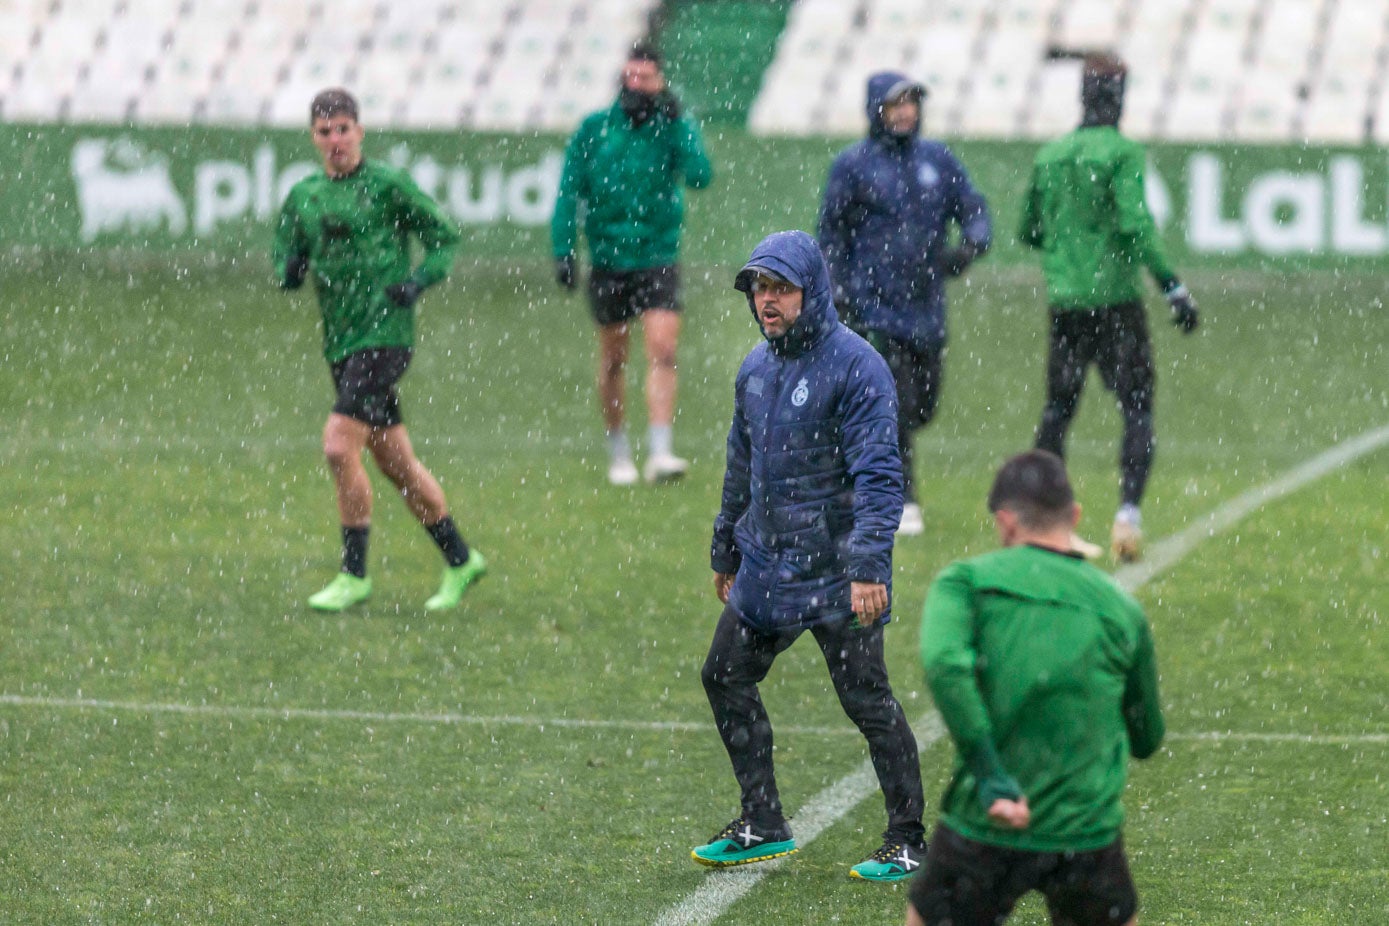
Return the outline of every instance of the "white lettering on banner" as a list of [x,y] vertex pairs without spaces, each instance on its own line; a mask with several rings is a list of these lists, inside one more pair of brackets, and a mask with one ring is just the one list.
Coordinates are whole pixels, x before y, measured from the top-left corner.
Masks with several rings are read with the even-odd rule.
[[535,166],[521,168],[514,172],[507,184],[507,210],[512,220],[523,225],[540,225],[549,221],[557,194],[562,168],[562,157],[560,153],[551,151]]
[[1389,235],[1384,227],[1364,221],[1364,171],[1359,159],[1352,156],[1338,156],[1331,161],[1332,215],[1331,243],[1333,251],[1353,255],[1379,255],[1389,249]]
[[1324,249],[1325,207],[1325,184],[1320,176],[1313,174],[1296,174],[1284,171],[1275,171],[1258,177],[1251,185],[1245,198],[1245,218],[1252,242],[1257,250],[1276,255],[1300,253],[1319,253]]
[[[170,174],[168,156],[150,150],[126,135],[113,138],[82,138],[73,145],[70,165],[81,213],[81,240],[88,244],[103,235],[147,234],[165,229],[174,238],[187,234],[190,225],[187,207]],[[389,153],[389,161],[408,171],[424,192],[441,202],[457,221],[468,225],[508,220],[531,227],[549,221],[562,167],[562,155],[557,151],[547,152],[538,162],[506,172],[500,165],[488,165],[479,170],[461,166],[446,167],[428,155],[413,159],[407,146],[397,145]],[[313,162],[294,161],[279,169],[274,146],[264,143],[255,150],[250,164],[224,159],[204,160],[193,166],[192,231],[206,236],[230,221],[272,221],[294,184],[318,170]],[[482,188],[474,195],[473,178],[480,175]]]
[[1193,153],[1187,164],[1187,233],[1189,246],[1198,253],[1237,253],[1249,250],[1276,256],[1333,253],[1355,256],[1381,256],[1389,252],[1389,230],[1384,223],[1366,219],[1364,164],[1355,155],[1338,155],[1329,160],[1329,178],[1318,172],[1269,171],[1253,178],[1240,201],[1238,216],[1226,217],[1224,198],[1224,167],[1219,156],[1209,152]]
[[495,222],[500,216],[502,207],[503,181],[501,168],[493,166],[482,171],[482,190],[475,199],[472,195],[471,172],[465,168],[456,168],[449,172],[447,187],[448,191],[446,205],[452,215],[462,224]]
[[207,161],[199,164],[195,170],[194,219],[194,233],[205,235],[213,231],[221,223],[246,214],[251,207],[252,187],[251,174],[244,166],[232,161]]
[[490,224],[504,219],[526,226],[542,225],[549,221],[562,169],[562,155],[557,151],[549,151],[535,164],[514,169],[509,176],[501,165],[490,165],[479,170],[461,166],[445,168],[428,155],[413,159],[407,144],[393,146],[387,158],[391,164],[409,172],[421,190],[442,203],[453,218],[462,224]]
[[1245,249],[1246,239],[1240,222],[1227,220],[1222,217],[1222,171],[1219,159],[1211,153],[1193,154],[1188,163],[1188,213],[1187,228],[1188,242],[1193,250],[1200,252],[1236,252]]
[[148,234],[166,226],[171,234],[179,236],[187,230],[187,216],[184,204],[172,182],[166,157],[149,151],[128,136],[119,136],[114,139],[82,139],[75,143],[71,153],[70,166],[81,214],[80,238],[86,244],[104,233]]
[[1173,212],[1171,194],[1166,184],[1150,160],[1146,166],[1144,177],[1144,199],[1159,230],[1165,228],[1170,220]]

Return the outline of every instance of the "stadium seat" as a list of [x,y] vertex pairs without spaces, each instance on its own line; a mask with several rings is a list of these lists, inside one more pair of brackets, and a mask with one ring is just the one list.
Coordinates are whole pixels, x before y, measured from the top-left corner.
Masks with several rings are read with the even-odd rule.
[[1119,37],[1119,29],[1122,6],[1109,0],[1072,0],[1059,9],[1059,28],[1054,37],[1054,43],[1065,49],[1085,51],[1111,49],[1115,46]]
[[1049,139],[1074,129],[1080,123],[1081,111],[1080,99],[1081,63],[1077,58],[1045,62],[1038,75],[1034,90],[1029,95],[1028,104],[1023,108],[1022,133],[1030,138]]
[[135,118],[162,123],[178,123],[190,121],[197,112],[199,103],[210,89],[213,74],[225,58],[230,40],[230,33],[224,24],[190,20],[178,23],[172,31],[169,46],[157,57],[153,78],[143,90],[136,104]]
[[967,83],[960,122],[960,131],[969,137],[995,137],[1015,134],[1020,126],[1029,84],[1042,66],[1042,43],[1030,27],[1014,30],[991,30],[985,45],[983,57]]
[[1301,80],[1280,67],[1264,67],[1256,64],[1250,67],[1243,76],[1235,112],[1233,135],[1241,140],[1260,141],[1286,141],[1294,138],[1293,125],[1298,106],[1301,89]]

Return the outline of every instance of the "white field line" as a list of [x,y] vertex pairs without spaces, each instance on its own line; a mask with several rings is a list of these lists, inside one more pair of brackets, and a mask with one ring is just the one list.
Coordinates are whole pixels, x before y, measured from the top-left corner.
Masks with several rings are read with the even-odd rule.
[[[0,694],[0,704],[11,706],[274,719],[343,720],[384,723],[413,723],[443,725],[512,725],[539,728],[605,729],[662,732],[692,732],[707,729],[707,723],[660,721],[647,722],[473,715],[446,713],[403,713],[316,709],[143,703],[74,698],[69,699]],[[1115,579],[1133,592],[1177,563],[1203,541],[1226,530],[1263,505],[1280,498],[1389,443],[1389,425],[1342,442],[1274,480],[1237,496],[1189,527],[1148,547],[1143,562],[1118,569]],[[657,922],[661,926],[711,923],[781,863],[772,863],[720,873],[707,878],[700,888],[665,911]],[[800,846],[806,845],[878,788],[870,761],[812,797],[790,821]],[[1389,742],[1389,735],[1310,735],[1270,733],[1200,732],[1168,735],[1172,740],[1286,742],[1320,745],[1380,744]],[[938,716],[933,711],[915,725],[923,751],[945,735]],[[783,727],[783,734],[859,735],[850,727]]]
[[[533,728],[590,729],[643,732],[706,732],[711,728],[708,721],[646,721],[540,717],[520,715],[475,715],[446,712],[375,712],[354,710],[289,708],[121,701],[0,694],[0,705],[41,708],[145,714],[173,714],[241,719],[336,721],[356,721],[385,724],[404,723],[447,726],[516,726]],[[821,736],[861,735],[851,724],[835,727],[789,726],[778,730],[789,734]]]
[[[1209,516],[1172,536],[1152,545],[1145,553],[1145,561],[1117,570],[1115,579],[1132,592],[1177,563],[1204,540],[1231,527],[1263,504],[1291,493],[1343,465],[1389,443],[1389,425],[1340,443],[1276,479],[1253,489],[1218,507]],[[732,904],[752,890],[765,874],[779,865],[758,865],[754,871],[738,871],[732,878],[722,872],[710,875],[697,890],[666,910],[657,921],[658,926],[708,925],[720,917]],[[869,761],[862,766],[825,789],[789,821],[801,847],[809,843],[822,830],[878,789]],[[931,714],[921,723],[930,737],[920,737],[923,750],[944,733],[938,715]],[[801,818],[812,807],[816,813],[813,830],[806,827]],[[842,808],[829,820],[820,816],[822,807]]]
[[1383,426],[1342,442],[1299,465],[1264,485],[1256,487],[1219,506],[1207,515],[1175,534],[1148,547],[1141,562],[1120,568],[1115,574],[1116,581],[1132,591],[1137,589],[1181,560],[1197,545],[1208,538],[1225,531],[1262,506],[1295,492],[1335,470],[1389,443],[1389,426]]
[[[454,713],[396,712],[205,705],[12,695],[0,694],[0,705],[28,708],[149,715],[162,714],[253,720],[294,720],[490,727],[513,726],[537,729],[590,729],[640,733],[705,733],[711,728],[707,721],[665,721],[597,720],[574,718],[547,718],[516,715],[473,715]],[[1389,734],[1315,734],[1209,731],[1168,734],[1167,739],[1222,742],[1231,741],[1304,743],[1311,745],[1389,744]],[[859,731],[848,723],[831,727],[779,725],[777,731],[780,735],[826,737],[839,736],[860,737]],[[918,724],[918,739],[924,744],[933,743],[940,735],[938,715],[931,713]],[[797,829],[798,839],[804,831]]]

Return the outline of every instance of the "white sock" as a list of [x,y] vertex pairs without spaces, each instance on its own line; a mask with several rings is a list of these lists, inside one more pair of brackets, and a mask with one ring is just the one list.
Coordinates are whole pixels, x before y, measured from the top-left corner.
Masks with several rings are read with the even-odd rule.
[[650,425],[648,434],[651,456],[668,456],[673,455],[673,427],[669,425]]
[[1120,506],[1115,517],[1115,521],[1124,523],[1132,526],[1135,528],[1141,528],[1141,512],[1137,505],[1127,503]]
[[606,436],[610,457],[613,461],[622,460],[630,461],[632,456],[630,442],[625,427],[619,427],[618,429],[606,431]]

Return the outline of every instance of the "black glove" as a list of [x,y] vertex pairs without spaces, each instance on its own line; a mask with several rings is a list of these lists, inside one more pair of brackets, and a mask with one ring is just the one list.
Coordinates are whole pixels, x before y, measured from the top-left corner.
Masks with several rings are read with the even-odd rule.
[[1173,315],[1172,321],[1182,332],[1188,334],[1196,330],[1199,324],[1199,315],[1196,303],[1187,287],[1176,280],[1171,280],[1164,288],[1164,295],[1171,307]]
[[947,277],[959,277],[979,255],[978,247],[967,241],[962,241],[959,245],[945,248],[941,256],[940,267]]
[[682,110],[678,99],[670,90],[664,90],[656,94],[655,102],[657,110],[670,120],[675,121],[680,117]]
[[309,261],[307,257],[300,255],[295,255],[288,258],[286,262],[284,279],[282,281],[282,288],[292,290],[300,288],[306,279],[309,267]]
[[402,308],[408,308],[414,305],[425,288],[414,281],[407,280],[386,287],[385,292],[388,299],[395,305]]
[[572,254],[555,260],[556,281],[565,289],[574,290],[577,285],[577,274],[576,259]]

